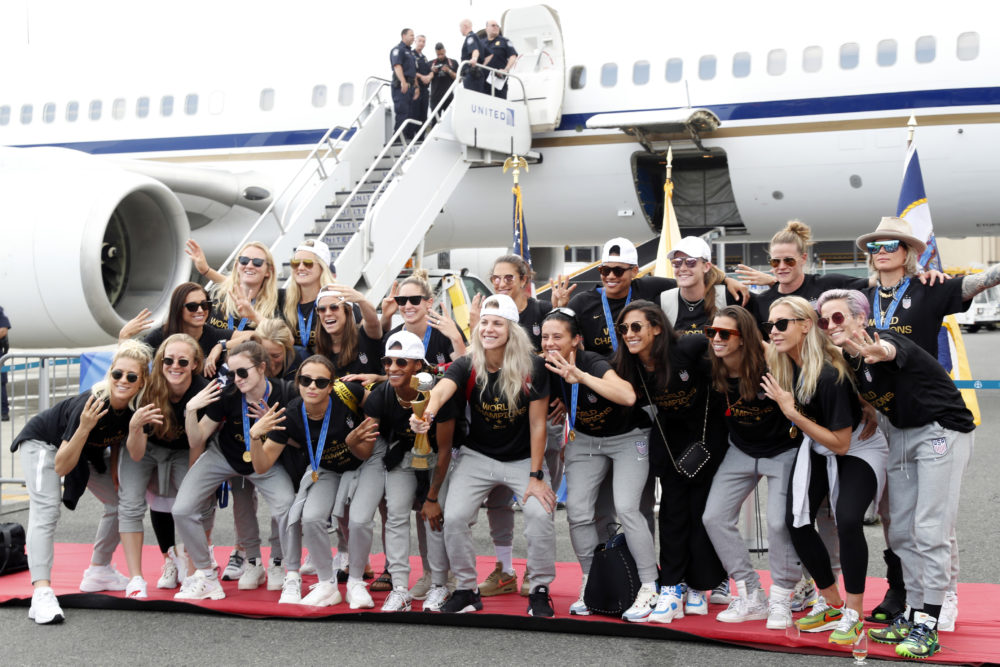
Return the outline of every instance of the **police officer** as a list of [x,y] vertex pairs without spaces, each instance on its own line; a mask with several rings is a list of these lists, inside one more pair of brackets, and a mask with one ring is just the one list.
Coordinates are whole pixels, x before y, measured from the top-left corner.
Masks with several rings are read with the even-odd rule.
[[432,77],[430,64],[423,52],[427,38],[423,35],[417,35],[413,51],[416,67],[416,81],[418,91],[413,102],[411,117],[423,124],[427,118],[429,98],[429,88]]
[[[472,22],[468,19],[463,19],[460,24],[460,32],[464,37],[461,55],[461,61],[471,61],[478,64],[485,64],[486,59],[490,54],[488,48],[472,29]],[[462,73],[464,88],[484,93],[485,87],[485,78],[483,69],[466,65]]]
[[[392,69],[392,96],[395,114],[394,133],[408,119],[412,117],[413,100],[416,71],[416,63],[411,47],[414,41],[413,29],[405,28],[401,31],[401,42],[390,51],[390,61]],[[414,132],[408,128],[403,132],[408,138],[412,138]]]
[[[500,34],[499,24],[493,19],[486,22],[486,44],[492,55],[487,59],[486,64],[494,69],[509,72],[516,61],[518,54],[511,41]],[[488,95],[492,87],[492,94],[501,99],[507,99],[509,83],[504,76],[493,73],[494,80],[492,86],[488,83],[484,87]]]

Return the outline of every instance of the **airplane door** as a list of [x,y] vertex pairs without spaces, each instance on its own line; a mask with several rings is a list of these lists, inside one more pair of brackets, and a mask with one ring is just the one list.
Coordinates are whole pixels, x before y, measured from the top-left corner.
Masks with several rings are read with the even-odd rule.
[[[560,124],[565,83],[565,61],[563,41],[557,12],[545,4],[507,10],[502,17],[502,34],[512,41],[520,56],[511,72],[523,82],[524,96],[528,109],[532,132],[552,131]],[[511,80],[510,99],[515,100],[521,99],[521,87]]]

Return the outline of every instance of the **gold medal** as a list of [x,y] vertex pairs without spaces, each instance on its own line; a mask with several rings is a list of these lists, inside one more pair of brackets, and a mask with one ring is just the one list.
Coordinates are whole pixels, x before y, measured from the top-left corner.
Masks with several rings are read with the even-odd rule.
[[318,476],[318,471],[313,470],[311,475],[313,483],[316,483],[318,480],[319,474]]
[[252,459],[250,451],[245,451],[243,454],[243,461],[247,463],[250,463]]
[[794,424],[790,427],[789,432],[789,436],[791,439],[795,439],[798,435],[798,430],[797,428]]
[[575,431],[576,430],[570,430],[569,432],[568,439],[571,441],[575,441],[576,436]]

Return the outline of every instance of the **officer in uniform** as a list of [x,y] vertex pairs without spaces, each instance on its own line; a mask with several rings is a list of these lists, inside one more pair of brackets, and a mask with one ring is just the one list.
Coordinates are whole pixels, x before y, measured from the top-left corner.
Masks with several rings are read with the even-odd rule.
[[423,52],[427,38],[423,35],[418,35],[415,40],[415,45],[413,50],[416,68],[416,81],[419,92],[416,98],[413,102],[412,113],[413,118],[423,124],[427,118],[429,99],[429,88],[432,77],[430,64]]
[[[401,42],[390,51],[390,61],[392,69],[392,98],[394,106],[395,117],[394,132],[408,119],[412,117],[413,100],[416,71],[416,63],[411,47],[414,40],[413,30],[405,27],[401,32]],[[408,139],[412,138],[414,130],[406,129],[404,133]]]
[[[511,41],[500,34],[499,24],[494,20],[489,20],[486,24],[487,47],[492,53],[486,64],[495,69],[507,72],[512,68],[517,59],[518,54]],[[493,75],[497,80],[491,85],[487,82],[485,86],[485,93],[490,94],[492,88],[492,94],[501,99],[506,99],[508,95],[509,81],[505,81],[506,77],[494,73]],[[505,84],[501,87],[497,87],[501,83]]]
[[[486,59],[491,53],[472,29],[472,22],[468,19],[464,19],[460,24],[460,32],[464,37],[461,55],[461,61],[470,61],[480,64],[485,64]],[[462,73],[464,88],[484,93],[485,87],[485,78],[483,69],[466,65]]]

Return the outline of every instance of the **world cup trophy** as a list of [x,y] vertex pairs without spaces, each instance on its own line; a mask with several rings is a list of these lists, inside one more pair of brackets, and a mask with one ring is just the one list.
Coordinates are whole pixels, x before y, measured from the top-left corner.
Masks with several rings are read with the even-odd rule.
[[[410,402],[413,413],[422,420],[429,398],[429,392],[435,384],[435,379],[433,375],[424,372],[420,373],[410,379],[411,386],[419,393],[417,399]],[[430,468],[430,460],[433,453],[426,433],[419,433],[415,435],[414,445],[411,451],[411,468],[419,470],[426,470]]]

